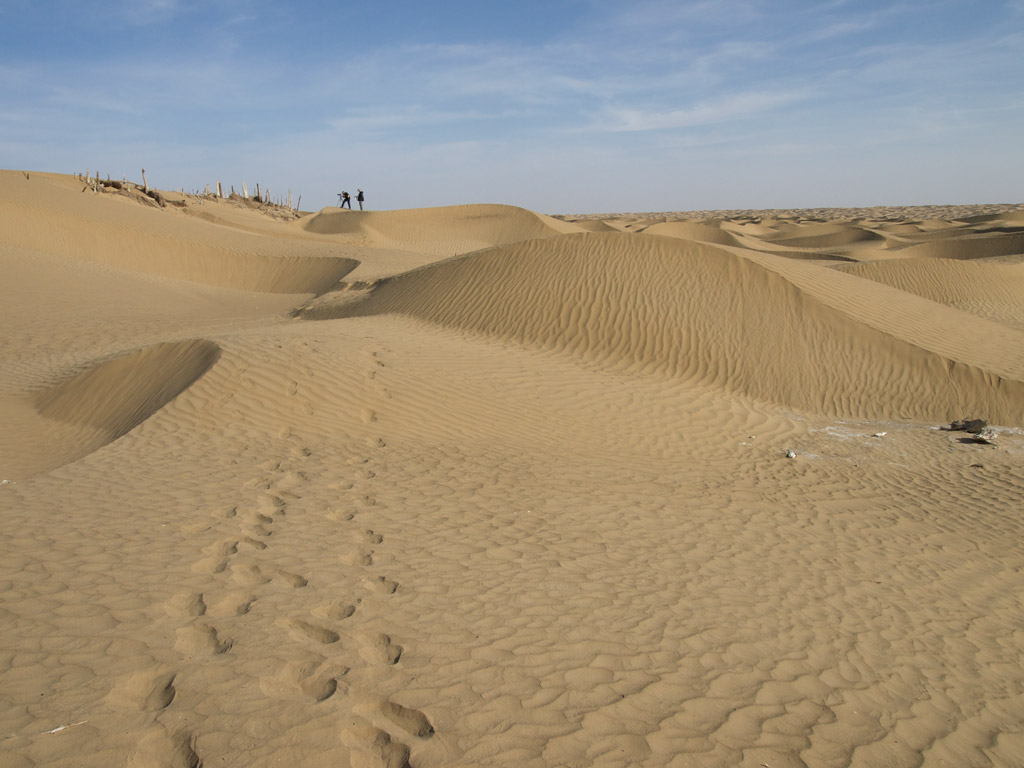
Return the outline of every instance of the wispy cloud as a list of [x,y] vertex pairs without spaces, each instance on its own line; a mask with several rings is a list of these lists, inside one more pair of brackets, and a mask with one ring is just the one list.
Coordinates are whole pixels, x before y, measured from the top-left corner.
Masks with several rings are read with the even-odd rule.
[[180,0],[126,0],[115,4],[108,10],[109,14],[130,25],[145,26],[163,22],[179,12],[182,8]]
[[731,94],[717,100],[699,103],[689,108],[664,111],[633,109],[610,109],[602,123],[606,130],[617,132],[628,131],[653,131],[693,127],[747,119],[809,98],[812,92],[805,90],[789,92],[764,92],[760,91]]
[[346,135],[362,135],[396,131],[471,121],[493,120],[509,116],[483,111],[447,111],[417,106],[396,110],[374,109],[355,109],[343,116],[328,119],[326,123],[329,128]]

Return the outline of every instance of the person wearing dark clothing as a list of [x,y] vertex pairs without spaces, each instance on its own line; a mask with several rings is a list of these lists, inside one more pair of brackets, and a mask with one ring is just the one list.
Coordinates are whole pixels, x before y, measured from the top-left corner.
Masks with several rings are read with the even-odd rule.
[[344,191],[340,194],[342,195],[341,207],[343,208],[348,207],[351,211],[351,197],[349,193]]
[[356,199],[358,201],[360,210],[363,210],[364,194],[362,190],[358,188]]

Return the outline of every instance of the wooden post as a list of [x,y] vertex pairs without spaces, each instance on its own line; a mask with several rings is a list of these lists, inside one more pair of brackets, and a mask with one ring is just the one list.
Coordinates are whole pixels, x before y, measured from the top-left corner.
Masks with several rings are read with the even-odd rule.
[[256,197],[257,201],[262,202],[262,199],[263,200],[259,183],[257,183],[256,186]]
[[246,182],[243,179],[242,184],[242,188],[243,198],[248,198],[248,194]]
[[301,209],[301,195],[299,195],[298,201],[297,201],[295,209],[297,211]]
[[210,193],[210,189],[209,184],[206,184],[205,190],[205,194],[209,195]]
[[219,198],[223,199],[223,192],[221,183],[218,179],[217,184],[217,193]]
[[144,192],[148,192],[148,183],[146,179],[145,171],[144,167],[142,170],[143,186],[143,190]]
[[289,187],[288,192],[288,207],[292,209],[292,191]]

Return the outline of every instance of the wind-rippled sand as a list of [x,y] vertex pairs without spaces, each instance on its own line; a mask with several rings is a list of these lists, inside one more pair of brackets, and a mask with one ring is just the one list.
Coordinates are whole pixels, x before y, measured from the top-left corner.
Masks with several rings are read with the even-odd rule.
[[[769,766],[1021,766],[1024,753],[1024,536],[1024,214],[1020,206],[930,211],[793,212],[551,218],[503,205],[270,217],[258,205],[169,195],[164,209],[136,194],[94,193],[75,177],[0,171],[0,419],[0,758],[1,766]],[[998,434],[993,447],[939,427],[959,418],[986,418]]]

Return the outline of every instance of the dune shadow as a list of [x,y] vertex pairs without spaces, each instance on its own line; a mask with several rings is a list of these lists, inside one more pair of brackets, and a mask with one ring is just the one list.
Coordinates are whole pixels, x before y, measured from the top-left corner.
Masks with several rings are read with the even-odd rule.
[[30,447],[6,458],[10,473],[17,477],[29,477],[75,461],[122,437],[173,400],[207,372],[220,357],[220,348],[213,342],[201,339],[162,343],[101,362],[35,394],[26,405],[26,411],[18,421],[19,444]]

